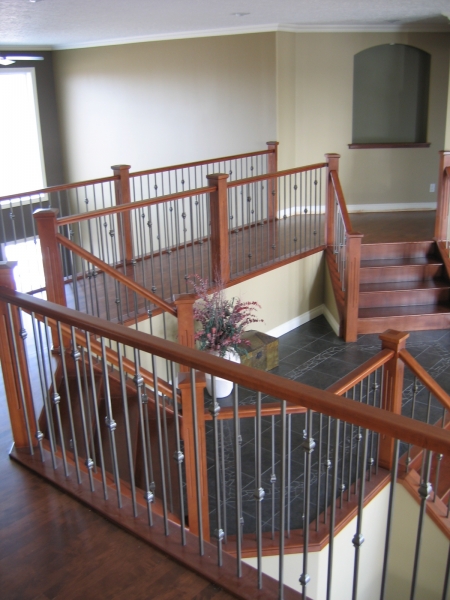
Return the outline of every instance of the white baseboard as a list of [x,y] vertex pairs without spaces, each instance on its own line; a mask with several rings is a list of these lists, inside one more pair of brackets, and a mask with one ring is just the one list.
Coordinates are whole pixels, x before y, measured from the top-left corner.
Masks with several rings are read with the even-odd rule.
[[338,322],[329,310],[324,304],[323,306],[323,313],[325,318],[330,326],[333,330],[336,336],[339,336],[339,331],[340,327]]
[[408,203],[371,204],[349,205],[348,204],[347,209],[349,213],[376,212],[408,211],[413,211],[436,210],[436,201],[432,202]]
[[319,316],[323,314],[325,307],[323,304],[311,310],[306,312],[299,316],[294,318],[287,322],[282,324],[267,332],[267,334],[275,337],[279,337],[302,325]]

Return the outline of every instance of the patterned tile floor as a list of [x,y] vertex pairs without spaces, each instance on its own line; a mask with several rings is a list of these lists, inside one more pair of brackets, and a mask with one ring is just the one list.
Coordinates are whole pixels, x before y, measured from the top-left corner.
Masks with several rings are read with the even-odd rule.
[[[279,366],[271,372],[324,390],[373,356],[382,348],[378,334],[360,336],[355,343],[345,343],[334,334],[324,317],[319,317],[279,338]],[[277,526],[279,515],[281,447],[280,417],[267,417],[262,419],[262,484],[266,494],[263,503],[263,531]],[[288,528],[301,528],[304,516],[304,446],[305,415],[293,415],[288,420],[288,446],[290,482],[288,486],[289,500],[287,500]],[[334,422],[329,423],[327,417],[313,416],[313,435],[316,445],[312,457],[310,520],[315,519],[317,508],[321,511],[330,492],[333,444],[327,444],[328,439],[333,440]],[[407,349],[446,391],[450,393],[450,330],[411,332],[407,342]],[[241,468],[244,532],[254,531],[255,523],[255,443],[255,418],[240,420],[241,448]],[[233,425],[231,421],[222,422],[222,432],[224,460],[227,532],[232,535],[236,530],[235,519],[235,462]],[[411,416],[415,388],[415,418],[425,421],[429,412],[431,422],[436,422],[442,415],[442,409],[421,384],[415,384],[413,374],[405,368],[403,415]],[[358,428],[347,425],[345,431],[342,425],[339,452],[340,462],[337,488],[348,490],[349,472],[354,479],[356,471],[356,450],[361,455],[363,441]],[[212,425],[208,424],[207,430],[209,465],[210,489],[214,490],[214,447]],[[251,404],[256,402],[256,392],[239,388],[239,404]],[[368,460],[376,456],[377,438],[369,435],[368,444]],[[212,523],[216,520],[215,500],[211,494],[210,503]],[[220,401],[221,406],[232,405],[231,396]],[[262,402],[274,402],[273,398],[265,396]],[[366,393],[363,389],[364,401]]]

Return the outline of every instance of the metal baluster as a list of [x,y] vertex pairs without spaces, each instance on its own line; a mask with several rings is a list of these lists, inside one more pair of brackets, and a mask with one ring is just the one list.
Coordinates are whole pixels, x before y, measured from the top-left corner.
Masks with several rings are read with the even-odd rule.
[[[49,395],[51,392],[51,398],[54,408],[60,441],[61,451],[65,476],[69,477],[69,472],[65,447],[60,408],[60,402],[61,398],[58,392],[54,369],[50,367],[51,387],[48,391]],[[52,345],[49,330],[49,326],[47,317],[44,317],[44,321],[47,346],[48,360],[50,366],[52,363],[51,349]],[[60,351],[64,353],[64,346],[60,344]],[[7,306],[10,312],[10,305]],[[10,313],[10,322],[12,323]],[[15,346],[14,336],[13,335],[14,345]]]
[[94,462],[90,456],[90,450],[87,430],[83,392],[79,364],[81,357],[76,341],[75,327],[71,327],[72,343],[72,355],[74,362],[75,370],[78,392],[80,409],[82,430],[86,458],[85,462],[88,472],[90,487],[91,491],[94,491],[94,484],[92,471],[94,464]]
[[446,569],[444,581],[444,586],[442,596],[442,600],[447,600],[448,592],[450,581],[450,545],[448,553]]
[[270,480],[271,486],[271,509],[272,536],[272,541],[275,536],[275,486],[276,482],[275,463],[275,426],[274,415],[272,415],[271,430],[271,446],[272,464],[272,468]]
[[285,535],[285,515],[286,489],[286,401],[281,400],[281,453],[280,451],[281,459],[280,494],[280,507],[279,546],[279,600],[284,600],[284,557]]
[[[154,380],[154,391],[155,407],[157,428],[158,444],[159,457],[161,477],[161,487],[163,506],[163,514],[165,535],[169,536],[167,505],[166,483],[164,457],[162,437],[162,431],[160,410],[158,384],[157,364],[155,355],[152,353],[152,368]],[[194,438],[196,435],[196,430],[197,426],[196,421],[196,414],[194,410],[194,425],[195,429],[194,434]],[[193,405],[195,401],[195,384],[192,390]],[[191,369],[191,384],[194,371]],[[196,470],[197,468],[197,460],[196,462]]]
[[216,377],[212,376],[211,380],[212,394],[212,404],[209,411],[213,418],[214,453],[215,488],[216,498],[216,505],[217,525],[214,534],[217,541],[217,554],[218,566],[221,567],[223,563],[223,555],[222,544],[224,537],[224,532],[221,526],[221,498],[220,489],[219,450],[218,427],[217,418],[220,412],[220,407],[216,397]]
[[421,546],[423,529],[426,509],[426,502],[432,491],[432,486],[429,481],[430,477],[432,454],[431,450],[426,450],[424,472],[418,492],[421,499],[420,506],[418,529],[417,533],[412,582],[411,587],[410,600],[414,600],[416,592],[417,579]]
[[[349,459],[348,480],[347,501],[350,501],[352,493],[351,491],[352,483],[352,474],[353,452],[353,442],[355,427],[353,424],[351,424],[350,433]],[[356,392],[356,385],[352,389],[352,400],[355,400]]]
[[288,419],[287,438],[287,459],[288,463],[287,468],[287,537],[290,538],[291,509],[291,462],[292,446],[291,423],[291,414],[289,414],[287,418]]
[[327,435],[326,456],[326,460],[325,464],[326,468],[325,479],[325,496],[324,519],[324,525],[327,521],[327,512],[329,496],[329,479],[330,469],[332,465],[330,458],[331,436],[331,418],[329,415],[327,418]]
[[[8,310],[8,327],[10,332],[10,336],[13,343],[14,362],[15,362],[20,394],[20,404],[23,411],[27,435],[27,437],[31,455],[34,455],[33,444],[27,405],[25,399],[23,376],[20,366],[19,360],[18,351],[14,329],[14,324],[11,305],[8,302],[7,306]],[[26,330],[21,325],[19,333],[23,341],[25,361],[27,375],[29,372],[25,340],[27,336]],[[19,316],[19,321],[21,324],[21,315],[19,309],[17,309]],[[29,386],[30,392],[31,390],[31,386]]]
[[305,483],[304,491],[305,499],[305,518],[303,524],[303,536],[304,540],[303,559],[303,571],[299,579],[302,589],[303,600],[307,600],[306,591],[307,585],[310,580],[310,577],[307,572],[308,562],[309,531],[310,509],[311,463],[312,453],[316,445],[313,437],[313,415],[312,411],[308,408],[306,419],[306,438],[302,444],[306,458]]
[[[96,389],[95,376],[92,355],[90,338],[90,334],[86,330],[85,335],[89,367],[90,376],[92,384],[93,402],[94,414],[100,461],[103,487],[103,495],[105,500],[108,499],[107,483],[104,459],[102,435],[101,432],[100,419],[98,407],[98,401]],[[61,340],[61,333],[60,338]]]
[[333,563],[334,541],[335,527],[336,505],[337,483],[338,466],[339,444],[339,438],[340,420],[336,418],[335,423],[334,450],[333,470],[331,503],[330,520],[329,549],[328,554],[327,585],[326,600],[331,600]]
[[256,502],[256,513],[257,559],[258,589],[262,589],[262,502],[265,496],[265,492],[262,486],[261,475],[261,401],[261,392],[257,392],[256,408],[257,410],[256,419],[255,446],[256,457],[255,466],[255,491],[254,495]]
[[242,544],[241,527],[242,505],[242,496],[240,472],[240,450],[241,450],[239,426],[238,405],[238,386],[234,384],[233,405],[234,444],[235,458],[235,498],[236,520],[236,557],[237,577],[242,577]]
[[105,422],[108,429],[111,455],[113,470],[113,475],[116,487],[117,499],[119,508],[122,508],[121,488],[118,465],[117,453],[115,435],[115,431],[117,424],[113,418],[109,380],[109,376],[104,337],[101,338],[102,356],[103,382],[104,383],[106,415]]
[[[41,324],[38,322],[37,327],[39,347],[36,346],[37,355],[39,352],[42,362],[42,371],[44,387],[43,388],[43,395],[44,407],[46,416],[52,461],[53,468],[57,469],[56,458],[56,443],[53,420],[49,399],[50,387],[47,377],[47,372],[46,368],[44,346],[42,337]],[[49,368],[50,372],[52,367],[50,363]]]
[[185,515],[183,489],[183,471],[182,467],[184,460],[184,455],[181,450],[181,445],[179,423],[178,403],[176,381],[173,361],[170,362],[173,401],[174,413],[175,435],[176,449],[174,455],[174,459],[178,467],[178,483],[180,498],[180,516],[181,544],[186,546]]
[[340,494],[340,502],[339,506],[342,510],[343,503],[343,499],[345,488],[345,458],[346,444],[347,424],[345,421],[343,424],[342,447],[341,461]]
[[399,451],[399,440],[394,441],[393,461],[391,475],[391,480],[389,496],[389,500],[387,522],[385,544],[381,585],[380,600],[384,600],[389,556],[392,527],[392,521],[397,480]]
[[363,457],[361,463],[360,483],[356,532],[352,540],[352,542],[355,548],[355,555],[353,581],[352,600],[357,600],[357,595],[359,570],[360,554],[360,548],[364,541],[364,537],[361,532],[362,530],[362,525],[364,502],[367,457],[368,449],[368,429],[363,429]]
[[131,436],[129,412],[125,373],[123,370],[123,356],[125,349],[122,344],[118,343],[117,348],[118,364],[120,381],[122,398],[123,413],[124,415],[126,443],[128,460],[130,483],[132,507],[133,507],[133,514],[136,518],[138,514],[137,508],[136,493],[133,452],[131,442]]
[[224,543],[228,542],[227,541],[227,491],[225,477],[225,453],[224,430],[224,425],[222,420],[220,421],[221,457],[221,476],[222,494],[223,500],[222,505],[223,511],[223,515]]
[[[316,513],[316,533],[319,528],[320,506],[321,478],[322,459],[322,455],[323,447],[322,449],[323,439],[323,414],[319,412],[319,449],[317,470],[317,474]],[[327,508],[325,499],[325,504],[324,511]]]
[[[147,504],[147,513],[149,525],[153,526],[153,520],[151,504],[154,500],[154,495],[150,488],[149,471],[147,451],[147,441],[145,433],[143,403],[143,397],[142,390],[144,386],[144,381],[140,374],[139,361],[139,353],[137,349],[134,349],[134,359],[135,375],[133,379],[137,389],[139,416],[139,424],[142,448],[145,486],[145,491],[143,496]],[[182,526],[184,530],[184,523],[182,520]]]

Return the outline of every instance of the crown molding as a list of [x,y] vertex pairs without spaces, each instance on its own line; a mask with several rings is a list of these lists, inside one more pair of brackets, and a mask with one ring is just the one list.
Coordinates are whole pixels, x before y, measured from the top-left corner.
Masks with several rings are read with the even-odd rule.
[[[342,24],[329,23],[328,24],[274,24],[260,25],[181,32],[162,33],[136,37],[117,38],[106,40],[64,44],[56,44],[51,47],[46,46],[20,47],[20,49],[27,50],[33,49],[38,50],[50,49],[55,50],[66,50],[141,43],[172,40],[211,37],[277,32],[300,33],[353,33],[450,33],[450,24],[430,26],[430,25],[392,23],[386,24]],[[19,46],[8,48],[19,50]]]

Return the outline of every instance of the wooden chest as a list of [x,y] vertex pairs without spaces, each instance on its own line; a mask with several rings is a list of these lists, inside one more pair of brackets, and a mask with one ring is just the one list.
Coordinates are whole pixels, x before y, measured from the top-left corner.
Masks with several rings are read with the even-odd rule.
[[267,371],[277,367],[279,363],[278,352],[278,338],[253,330],[242,333],[242,339],[250,340],[250,345],[241,346],[247,350],[247,355],[241,355],[241,363],[248,366]]

